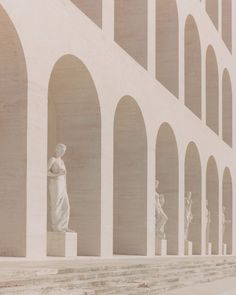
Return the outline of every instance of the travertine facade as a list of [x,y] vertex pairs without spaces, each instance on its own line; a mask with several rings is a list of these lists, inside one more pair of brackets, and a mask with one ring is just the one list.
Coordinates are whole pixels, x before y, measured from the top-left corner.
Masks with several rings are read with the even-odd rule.
[[[164,209],[169,220],[165,227],[167,243],[167,255],[183,255],[185,251],[184,230],[184,199],[187,192],[192,192],[192,207],[193,219],[189,227],[188,238],[192,243],[194,255],[203,255],[207,254],[206,213],[206,202],[211,219],[209,237],[213,255],[223,255],[223,244],[227,244],[227,255],[236,254],[234,193],[236,174],[235,122],[236,106],[234,99],[236,76],[235,42],[236,38],[236,3],[231,0],[103,0],[99,1],[73,0],[0,0],[0,152],[0,256],[46,257],[47,233],[47,161],[56,143],[61,142],[68,146],[65,160],[68,172],[67,183],[71,207],[71,226],[78,234],[78,255],[112,256],[117,254],[155,256],[155,179],[160,180],[159,192],[165,195]],[[222,232],[222,211],[224,206],[225,210],[226,225],[224,238]]]

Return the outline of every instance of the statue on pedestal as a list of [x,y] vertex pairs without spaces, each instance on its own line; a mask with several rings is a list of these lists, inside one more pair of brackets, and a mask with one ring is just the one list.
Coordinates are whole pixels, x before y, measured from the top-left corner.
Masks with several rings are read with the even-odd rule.
[[208,200],[206,200],[205,216],[206,222],[206,244],[208,248],[208,243],[210,243],[210,228],[211,218],[211,214],[209,210],[208,209]]
[[225,236],[226,225],[232,222],[230,221],[232,220],[227,220],[226,217],[226,208],[224,205],[222,208],[222,240],[224,244],[225,239],[224,235]]
[[224,242],[224,238],[226,223],[226,217],[225,213],[226,209],[223,205],[222,212],[222,239]]
[[51,222],[51,227],[53,231],[58,232],[74,232],[69,229],[70,208],[68,195],[67,192],[66,177],[67,171],[63,160],[62,159],[66,151],[66,146],[63,144],[58,144],[56,147],[54,156],[49,159],[48,164],[48,177],[49,181],[48,181],[50,200]]
[[193,219],[192,208],[192,192],[187,192],[187,194],[185,198],[185,232],[184,230],[185,241],[188,241],[189,227]]
[[156,236],[158,240],[165,240],[166,238],[165,230],[165,226],[168,220],[168,218],[163,209],[163,207],[165,203],[165,198],[163,194],[160,194],[156,191],[158,190],[159,182],[160,181],[156,180],[156,184],[155,201],[155,210],[156,228]]

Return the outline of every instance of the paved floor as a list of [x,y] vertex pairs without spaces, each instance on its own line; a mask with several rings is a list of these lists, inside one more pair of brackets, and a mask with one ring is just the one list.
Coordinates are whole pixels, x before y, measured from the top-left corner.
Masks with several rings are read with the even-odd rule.
[[226,279],[217,281],[196,286],[189,287],[168,292],[164,295],[236,295],[236,277]]

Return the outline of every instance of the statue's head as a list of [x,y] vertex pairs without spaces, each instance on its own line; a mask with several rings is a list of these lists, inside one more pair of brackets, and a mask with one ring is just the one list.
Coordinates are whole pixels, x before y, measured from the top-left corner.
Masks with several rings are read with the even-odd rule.
[[156,190],[158,188],[159,184],[159,180],[156,179],[155,184]]
[[190,200],[192,197],[192,192],[188,191],[190,192],[187,192],[187,198]]
[[64,153],[65,155],[66,149],[66,145],[60,143],[58,144],[57,145],[55,149],[55,156],[58,157],[63,157]]

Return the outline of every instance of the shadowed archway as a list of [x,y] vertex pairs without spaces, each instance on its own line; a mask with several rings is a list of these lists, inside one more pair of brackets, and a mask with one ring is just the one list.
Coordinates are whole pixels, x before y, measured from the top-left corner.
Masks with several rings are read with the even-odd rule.
[[223,74],[222,83],[222,133],[223,139],[228,145],[232,147],[233,135],[233,110],[232,95],[232,91],[231,80],[229,74],[229,72],[225,69]]
[[213,46],[209,46],[207,50],[206,57],[206,124],[217,134],[219,134],[219,82],[218,67],[215,53],[212,47]]
[[186,153],[185,162],[185,193],[190,192],[192,193],[192,201],[193,199],[192,209],[193,219],[189,229],[189,239],[193,244],[193,255],[201,255],[201,236],[202,220],[201,216],[202,208],[202,176],[200,156],[197,147],[192,141],[188,146]]
[[143,255],[147,255],[147,138],[144,120],[140,109],[135,100],[129,96],[125,96],[120,101],[117,107],[114,122],[114,203],[113,207],[114,217],[114,254]]
[[28,227],[26,226],[27,222],[27,205],[29,200],[27,200],[27,134],[28,104],[27,100],[28,90],[27,83],[28,83],[25,57],[19,36],[12,22],[3,7],[0,4],[0,46],[1,50],[0,57],[0,119],[0,142],[1,146],[0,161],[1,168],[0,173],[1,186],[0,191],[0,256],[27,256],[27,251]]
[[178,12],[176,0],[156,0],[156,79],[160,81],[170,92],[178,98],[179,96],[179,27]]
[[156,179],[159,180],[159,193],[164,194],[165,198],[165,203],[164,210],[168,217],[168,221],[165,227],[166,236],[167,242],[167,254],[172,255],[178,255],[178,221],[179,215],[178,211],[179,205],[179,165],[177,143],[172,129],[169,124],[165,123],[160,127],[157,137],[156,144]]
[[212,245],[212,254],[214,255],[218,255],[219,253],[219,179],[217,167],[215,159],[211,156],[208,161],[206,175],[206,199],[208,202],[208,209],[210,214],[210,218],[211,222],[210,221],[209,241]]
[[65,158],[65,162],[68,171],[67,176],[67,185],[71,208],[70,227],[78,233],[78,255],[100,255],[101,209],[101,117],[98,96],[93,80],[87,68],[77,57],[70,55],[65,55],[56,63],[52,72],[49,86],[48,109],[48,150],[49,158],[52,154],[56,143],[60,142],[67,145],[67,152]]
[[197,26],[194,19],[191,15],[186,19],[185,30],[185,105],[197,116],[201,119],[202,115],[202,105],[201,82],[201,47],[199,34]]
[[226,168],[224,172],[223,179],[223,196],[222,194],[223,202],[223,207],[225,207],[225,221],[226,221],[225,225],[225,229],[223,237],[223,243],[227,245],[227,253],[228,255],[232,255],[232,246],[233,248],[232,241],[232,237],[233,231],[232,233],[233,226],[232,228],[233,216],[233,192],[232,179],[231,174],[229,168]]

